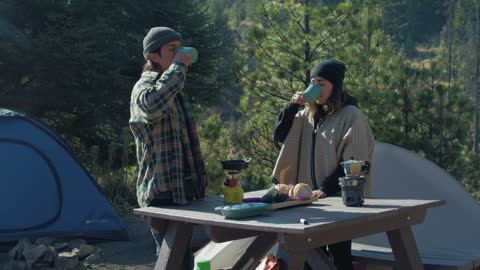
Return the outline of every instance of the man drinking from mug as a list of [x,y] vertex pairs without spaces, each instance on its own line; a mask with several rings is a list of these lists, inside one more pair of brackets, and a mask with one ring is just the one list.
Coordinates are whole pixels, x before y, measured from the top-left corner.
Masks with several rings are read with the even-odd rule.
[[[142,74],[133,88],[131,95],[129,124],[136,143],[139,169],[137,181],[137,196],[138,202],[141,207],[161,205],[183,205],[200,198],[205,197],[207,182],[206,172],[200,149],[192,107],[187,98],[184,88],[185,79],[189,67],[192,63],[192,56],[185,52],[177,52],[182,45],[183,39],[181,35],[172,29],[165,27],[153,27],[143,39],[143,54],[146,60]],[[151,229],[157,245],[157,256],[159,253],[165,232]],[[189,254],[185,257],[183,269],[193,269],[193,256],[190,249]]]

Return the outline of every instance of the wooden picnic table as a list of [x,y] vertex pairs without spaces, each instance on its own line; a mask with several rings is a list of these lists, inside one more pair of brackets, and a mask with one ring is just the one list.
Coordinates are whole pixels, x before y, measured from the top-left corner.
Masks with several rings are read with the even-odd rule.
[[[320,199],[312,204],[270,211],[266,215],[237,219],[226,219],[220,214],[214,211],[215,207],[224,205],[222,196],[214,196],[183,206],[150,207],[134,209],[134,213],[149,218],[151,227],[161,231],[167,231],[154,269],[180,269],[192,232],[193,225],[205,225],[212,241],[221,242],[250,237],[257,236],[233,269],[253,269],[277,241],[288,252],[288,270],[301,270],[306,261],[311,265],[323,265],[329,269],[335,269],[320,247],[330,244],[372,234],[386,232],[396,261],[397,269],[408,270],[423,269],[411,226],[422,223],[429,208],[443,205],[446,201],[436,200],[383,199],[366,199],[362,207],[347,207],[343,205],[341,197],[331,197]],[[246,192],[245,197],[259,197],[267,191]],[[301,223],[299,219],[306,219],[308,224]]]

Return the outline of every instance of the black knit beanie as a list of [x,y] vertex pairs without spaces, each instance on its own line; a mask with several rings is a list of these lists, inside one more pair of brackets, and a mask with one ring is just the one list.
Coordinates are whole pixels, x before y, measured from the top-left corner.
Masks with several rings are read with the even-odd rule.
[[146,60],[149,52],[153,52],[157,50],[167,43],[173,41],[178,40],[183,43],[183,39],[181,35],[177,32],[170,28],[166,27],[155,27],[151,28],[143,40],[143,54]]
[[320,62],[315,65],[311,72],[311,78],[314,76],[319,76],[327,80],[332,83],[335,89],[341,90],[342,88],[344,78],[345,74],[345,64],[340,61],[332,59],[328,59]]

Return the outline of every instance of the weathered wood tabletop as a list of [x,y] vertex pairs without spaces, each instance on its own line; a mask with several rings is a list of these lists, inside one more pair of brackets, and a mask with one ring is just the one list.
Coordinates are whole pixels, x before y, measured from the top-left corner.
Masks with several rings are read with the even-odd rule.
[[[333,266],[324,258],[321,246],[381,232],[386,232],[396,259],[397,269],[423,269],[411,226],[423,222],[428,208],[444,205],[445,201],[433,200],[365,199],[364,205],[360,207],[347,207],[343,205],[341,197],[331,197],[318,200],[312,204],[266,212],[266,215],[239,219],[226,219],[220,214],[214,211],[215,207],[224,205],[222,196],[207,198],[185,206],[150,207],[135,209],[133,213],[151,218],[151,226],[158,230],[166,230],[166,236],[155,269],[179,269],[185,253],[192,230],[192,225],[197,224],[206,226],[213,241],[220,242],[254,236],[258,236],[233,269],[252,269],[254,261],[261,259],[277,240],[285,249],[289,256],[289,269],[303,269],[303,265],[306,260],[311,264],[323,263],[334,270]],[[245,197],[258,197],[266,193],[264,191],[245,193]],[[307,224],[300,223],[300,219],[307,219]]]

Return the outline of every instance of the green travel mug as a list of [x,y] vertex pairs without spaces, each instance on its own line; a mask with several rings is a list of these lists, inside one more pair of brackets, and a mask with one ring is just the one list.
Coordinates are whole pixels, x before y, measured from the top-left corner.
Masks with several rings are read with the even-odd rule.
[[187,53],[190,57],[192,61],[192,63],[195,63],[197,61],[198,57],[198,53],[197,49],[196,49],[192,47],[180,47],[177,49],[177,53]]
[[317,84],[310,84],[304,92],[303,94],[303,98],[305,102],[310,103],[314,103],[322,94],[323,90],[321,86]]

